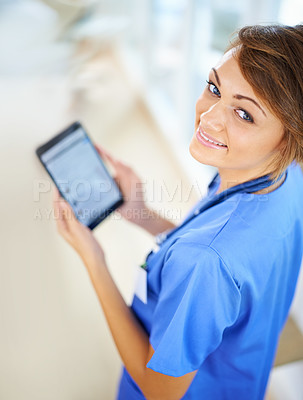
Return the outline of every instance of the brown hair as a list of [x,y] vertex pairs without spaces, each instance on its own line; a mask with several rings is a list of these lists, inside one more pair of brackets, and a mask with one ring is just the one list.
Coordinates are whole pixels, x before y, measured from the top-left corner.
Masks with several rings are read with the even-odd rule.
[[287,167],[294,160],[298,162],[303,162],[303,25],[290,26],[278,25],[271,25],[267,26],[255,25],[242,28],[227,50],[234,49],[239,66],[244,77],[252,87],[257,96],[262,100],[284,125],[284,135],[282,145],[271,166],[272,168],[271,178],[276,179]]

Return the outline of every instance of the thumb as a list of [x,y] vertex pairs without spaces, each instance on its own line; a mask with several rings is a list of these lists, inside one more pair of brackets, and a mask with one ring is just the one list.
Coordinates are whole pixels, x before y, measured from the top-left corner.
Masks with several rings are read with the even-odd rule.
[[74,211],[70,205],[66,200],[62,199],[59,204],[62,211],[62,215],[64,219],[67,223],[78,223],[78,221],[75,215]]

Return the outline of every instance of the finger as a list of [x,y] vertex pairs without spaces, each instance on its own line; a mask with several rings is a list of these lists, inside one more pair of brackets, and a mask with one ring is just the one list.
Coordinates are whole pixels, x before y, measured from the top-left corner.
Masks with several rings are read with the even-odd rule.
[[106,162],[110,172],[114,179],[116,178],[117,174],[117,169],[119,164],[117,160],[106,151],[104,149],[97,145],[95,145],[95,147],[102,159]]
[[64,200],[59,191],[57,187],[55,185],[53,188],[53,204],[55,209],[58,210],[59,210],[61,204]]
[[61,197],[59,192],[57,188],[54,188],[53,196],[54,200],[53,203],[55,215],[57,223],[57,227],[60,233],[68,232],[70,229],[70,225],[75,223],[76,218],[72,209],[68,202],[67,202]]
[[101,157],[106,159],[107,160],[112,164],[115,166],[118,162],[118,160],[114,157],[106,150],[102,147],[98,145],[95,144],[95,147]]
[[95,145],[96,148],[99,154],[111,164],[114,168],[114,169],[118,171],[119,169],[119,175],[123,170],[127,169],[130,169],[128,165],[114,157],[106,150],[98,145]]
[[96,144],[94,144],[94,146],[99,154],[102,155],[100,154],[104,152],[104,150],[100,145]]
[[54,200],[53,204],[54,210],[54,215],[58,232],[64,236],[65,236],[65,233],[68,232],[68,226],[63,214],[63,210],[61,206],[61,202],[59,198],[56,196],[58,196],[57,193],[54,193]]
[[61,198],[60,202],[59,202],[62,213],[62,215],[64,219],[67,223],[69,225],[77,223],[78,221],[75,215],[74,211],[70,205],[67,201]]
[[94,144],[95,147],[100,156],[104,156],[109,158],[111,158],[109,157],[114,158],[110,156],[109,152],[108,152],[102,147],[100,145]]

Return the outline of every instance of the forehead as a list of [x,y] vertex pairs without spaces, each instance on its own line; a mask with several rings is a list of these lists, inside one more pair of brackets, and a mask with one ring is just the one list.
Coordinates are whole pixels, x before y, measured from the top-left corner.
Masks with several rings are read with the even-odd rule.
[[256,95],[251,85],[247,82],[242,73],[240,69],[239,65],[235,56],[235,51],[236,50],[232,49],[225,53],[216,65],[215,68],[218,74],[220,81],[222,87],[226,90],[231,91],[231,94],[239,94],[251,97],[257,100],[261,103],[263,103]]

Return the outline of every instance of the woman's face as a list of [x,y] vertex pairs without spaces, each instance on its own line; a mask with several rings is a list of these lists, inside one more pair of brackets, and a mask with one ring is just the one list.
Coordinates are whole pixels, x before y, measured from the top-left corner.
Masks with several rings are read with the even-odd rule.
[[255,94],[252,88],[244,78],[231,50],[223,56],[219,64],[210,71],[208,82],[206,87],[196,103],[196,111],[195,132],[190,144],[190,153],[199,162],[217,167],[221,176],[231,181],[240,182],[257,177],[269,172],[268,167],[281,142],[283,135],[283,125],[270,111],[265,105]]

